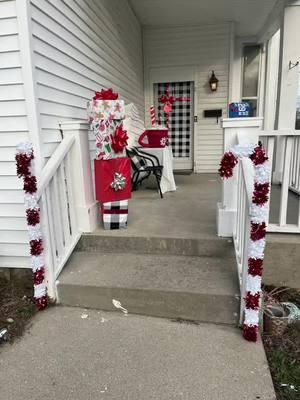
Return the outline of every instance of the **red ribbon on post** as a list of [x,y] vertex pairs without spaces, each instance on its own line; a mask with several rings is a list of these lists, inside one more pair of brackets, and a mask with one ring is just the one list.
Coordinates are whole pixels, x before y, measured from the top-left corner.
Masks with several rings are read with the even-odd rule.
[[113,92],[113,91],[111,88],[106,90],[102,89],[101,92],[95,92],[95,97],[94,95],[93,100],[117,100],[118,98],[118,93]]
[[191,101],[191,98],[187,97],[175,97],[170,95],[170,87],[168,83],[166,90],[166,94],[161,96],[159,99],[159,102],[164,104],[164,106],[163,108],[166,115],[166,127],[169,128],[169,121],[170,113],[172,112],[172,108],[173,104],[177,101]]

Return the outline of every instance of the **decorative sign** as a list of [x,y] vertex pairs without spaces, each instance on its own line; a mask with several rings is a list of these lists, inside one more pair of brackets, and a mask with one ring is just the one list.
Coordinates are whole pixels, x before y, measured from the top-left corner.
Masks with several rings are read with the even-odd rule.
[[250,103],[244,102],[242,103],[231,103],[229,106],[229,118],[235,118],[248,117],[252,117],[252,108]]

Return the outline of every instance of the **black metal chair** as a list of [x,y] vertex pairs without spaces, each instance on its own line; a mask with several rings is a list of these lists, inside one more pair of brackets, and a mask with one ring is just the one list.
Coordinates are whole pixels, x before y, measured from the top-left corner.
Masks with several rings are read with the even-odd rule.
[[131,149],[126,149],[127,156],[131,159],[131,163],[133,172],[132,177],[132,190],[137,190],[139,185],[152,174],[155,176],[159,193],[161,198],[163,197],[160,184],[162,173],[163,166],[159,164],[158,158],[154,155],[148,153],[136,147],[132,147]]

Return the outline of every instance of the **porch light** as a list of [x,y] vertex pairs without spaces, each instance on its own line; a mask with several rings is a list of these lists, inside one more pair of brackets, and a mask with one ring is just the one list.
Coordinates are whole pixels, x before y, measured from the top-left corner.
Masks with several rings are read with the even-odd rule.
[[218,85],[219,80],[216,77],[214,72],[213,70],[209,81],[209,83],[210,87],[212,92],[213,92],[217,91]]

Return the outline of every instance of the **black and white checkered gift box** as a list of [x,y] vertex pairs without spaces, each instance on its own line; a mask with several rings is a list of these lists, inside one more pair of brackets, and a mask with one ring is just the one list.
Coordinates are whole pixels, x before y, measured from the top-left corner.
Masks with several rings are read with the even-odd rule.
[[125,229],[127,228],[128,214],[128,200],[123,200],[121,201],[107,202],[102,204],[101,209],[103,218],[104,228],[105,230],[120,229],[122,228]]
[[[172,148],[173,156],[176,157],[190,157],[191,136],[192,101],[182,101],[178,100],[173,103],[169,119],[169,141]],[[158,113],[158,123],[164,126],[166,119],[166,115],[164,111],[164,104],[159,102],[160,97],[166,94],[169,85],[170,95],[178,98],[182,97],[187,98],[192,98],[192,91],[193,87],[191,82],[172,82],[170,83],[158,83],[155,87],[155,94]]]

